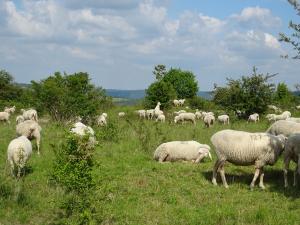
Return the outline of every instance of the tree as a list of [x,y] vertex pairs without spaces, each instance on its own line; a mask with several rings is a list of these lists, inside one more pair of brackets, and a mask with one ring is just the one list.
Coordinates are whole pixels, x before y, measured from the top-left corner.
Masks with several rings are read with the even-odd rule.
[[241,110],[245,111],[248,115],[255,112],[260,113],[264,113],[267,109],[267,105],[271,104],[272,98],[272,94],[274,90],[274,84],[268,83],[269,79],[276,75],[268,75],[258,74],[256,69],[254,66],[253,70],[253,74],[250,76],[242,76],[242,78],[237,80],[227,78],[227,87],[215,87],[213,101],[217,104],[222,106],[230,110]]
[[277,88],[274,96],[274,100],[280,104],[280,105],[285,106],[290,105],[293,100],[293,95],[289,90],[286,84],[284,83],[279,83],[277,86]]
[[198,89],[198,84],[196,80],[195,81],[195,76],[192,72],[188,71],[184,71],[180,69],[175,69],[171,68],[166,74],[163,78],[162,80],[171,84],[175,90],[177,95],[177,98],[182,98],[180,99],[187,98],[191,98],[197,95]]
[[145,102],[145,107],[150,108],[154,108],[159,100],[160,104],[161,102],[161,107],[164,108],[166,108],[170,106],[172,100],[176,97],[176,93],[173,87],[170,83],[163,81],[156,81],[150,85],[146,91]]
[[153,74],[155,75],[156,79],[156,80],[160,81],[165,75],[167,73],[166,68],[166,66],[161,64],[157,65],[156,65],[154,69]]
[[68,75],[57,72],[53,75],[39,82],[32,81],[33,94],[37,100],[36,107],[40,110],[46,110],[55,121],[65,121],[77,116],[83,117],[83,119],[87,119],[87,117],[96,115],[98,110],[105,104],[111,100],[107,96],[106,98],[105,92],[102,88],[98,88],[91,84],[88,74],[82,72]]
[[[279,33],[279,41],[285,42],[291,44],[296,52],[296,55],[291,58],[296,59],[300,59],[300,24],[295,23],[292,21],[290,21],[289,24],[289,28],[292,29],[292,33],[290,36],[286,34],[282,33]],[[294,8],[297,12],[297,15],[300,15],[300,5],[298,1],[296,0],[288,0],[288,1]],[[288,57],[287,55],[286,57]]]
[[8,101],[13,100],[17,100],[21,97],[22,93],[22,89],[14,83],[14,79],[12,75],[8,72],[4,70],[0,70],[0,100]]

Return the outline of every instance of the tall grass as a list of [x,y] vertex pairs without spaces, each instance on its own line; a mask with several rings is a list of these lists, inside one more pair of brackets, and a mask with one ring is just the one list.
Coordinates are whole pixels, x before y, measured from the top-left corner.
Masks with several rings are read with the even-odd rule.
[[[139,120],[136,115],[131,114],[126,118],[120,119],[116,116],[118,111],[133,112],[133,107],[117,107],[108,112],[109,116],[108,123],[114,124],[106,129],[94,127],[100,142],[95,151],[95,165],[92,172],[95,183],[95,192],[93,198],[94,215],[98,224],[225,224],[299,224],[300,218],[300,194],[299,187],[284,189],[283,185],[282,158],[274,166],[265,168],[265,182],[266,190],[262,191],[257,187],[251,192],[249,187],[254,171],[253,167],[240,167],[228,164],[224,167],[229,185],[229,189],[225,189],[221,184],[216,187],[211,184],[212,168],[216,157],[212,149],[213,161],[206,159],[199,164],[177,162],[173,163],[160,164],[152,159],[155,148],[162,142],[177,140],[194,140],[211,145],[210,140],[211,135],[220,130],[227,128],[254,132],[266,130],[269,124],[263,120],[256,124],[243,121],[235,121],[229,125],[224,125],[215,124],[212,128],[208,129],[199,121],[196,126],[191,124],[175,125],[170,116],[165,124]],[[25,177],[19,181],[10,177],[8,167],[6,163],[6,152],[8,144],[15,136],[15,125],[12,121],[10,125],[0,123],[0,190],[0,224],[51,224],[55,216],[59,211],[59,200],[65,198],[63,190],[59,187],[50,184],[50,170],[53,166],[54,154],[52,147],[63,141],[66,128],[53,123],[42,124],[42,133],[41,156],[37,155],[35,146],[33,154],[28,163]]]

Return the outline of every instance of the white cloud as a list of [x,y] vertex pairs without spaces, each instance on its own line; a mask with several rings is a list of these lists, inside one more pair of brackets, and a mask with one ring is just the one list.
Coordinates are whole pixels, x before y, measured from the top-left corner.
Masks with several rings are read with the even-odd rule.
[[271,48],[278,49],[281,47],[281,46],[278,40],[272,35],[268,33],[266,33],[264,34],[265,38],[264,40],[266,45],[267,46]]

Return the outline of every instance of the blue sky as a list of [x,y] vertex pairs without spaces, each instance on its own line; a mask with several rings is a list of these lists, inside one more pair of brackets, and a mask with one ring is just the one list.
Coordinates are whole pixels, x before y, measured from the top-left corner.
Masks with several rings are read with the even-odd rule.
[[56,71],[63,71],[70,73],[81,71],[88,72],[95,84],[105,88],[128,89],[145,89],[155,79],[151,72],[156,64],[165,64],[168,68],[177,67],[194,72],[198,81],[200,90],[212,90],[214,82],[223,86],[227,77],[237,78],[241,76],[250,74],[253,66],[257,66],[259,72],[267,73],[280,73],[272,80],[276,83],[285,81],[292,90],[295,83],[299,83],[299,61],[281,59],[280,54],[293,54],[292,49],[288,45],[278,42],[278,32],[289,32],[288,23],[290,19],[299,23],[299,17],[286,0],[228,0],[224,1],[210,0],[193,1],[189,0],[87,0],[0,0],[0,68],[9,71],[15,78],[17,82],[28,82],[42,79],[52,74]]

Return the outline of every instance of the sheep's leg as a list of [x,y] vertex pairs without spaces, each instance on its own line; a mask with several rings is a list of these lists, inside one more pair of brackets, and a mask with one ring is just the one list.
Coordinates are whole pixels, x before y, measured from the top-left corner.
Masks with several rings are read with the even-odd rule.
[[219,159],[217,159],[214,166],[213,170],[213,174],[212,183],[215,185],[217,185],[217,180],[216,182],[217,176],[217,172],[221,162]]
[[288,186],[288,176],[287,178],[289,166],[290,161],[290,157],[286,157],[284,160],[284,171],[283,169],[284,173],[284,187],[287,188]]
[[253,189],[255,185],[255,183],[260,173],[260,169],[258,168],[256,168],[253,179],[250,185],[250,188]]
[[11,169],[10,167],[11,173],[11,174],[14,178],[15,177],[14,170],[14,162],[11,160],[9,160],[10,165]]
[[221,162],[223,163],[221,164],[219,173],[220,173],[223,184],[225,188],[228,188],[229,187],[226,180],[224,166],[225,162]]
[[194,162],[195,163],[199,163],[205,156],[205,154],[200,154]]
[[259,186],[261,189],[265,189],[264,182],[263,184],[264,175],[264,171],[262,167],[260,170],[260,179]]

